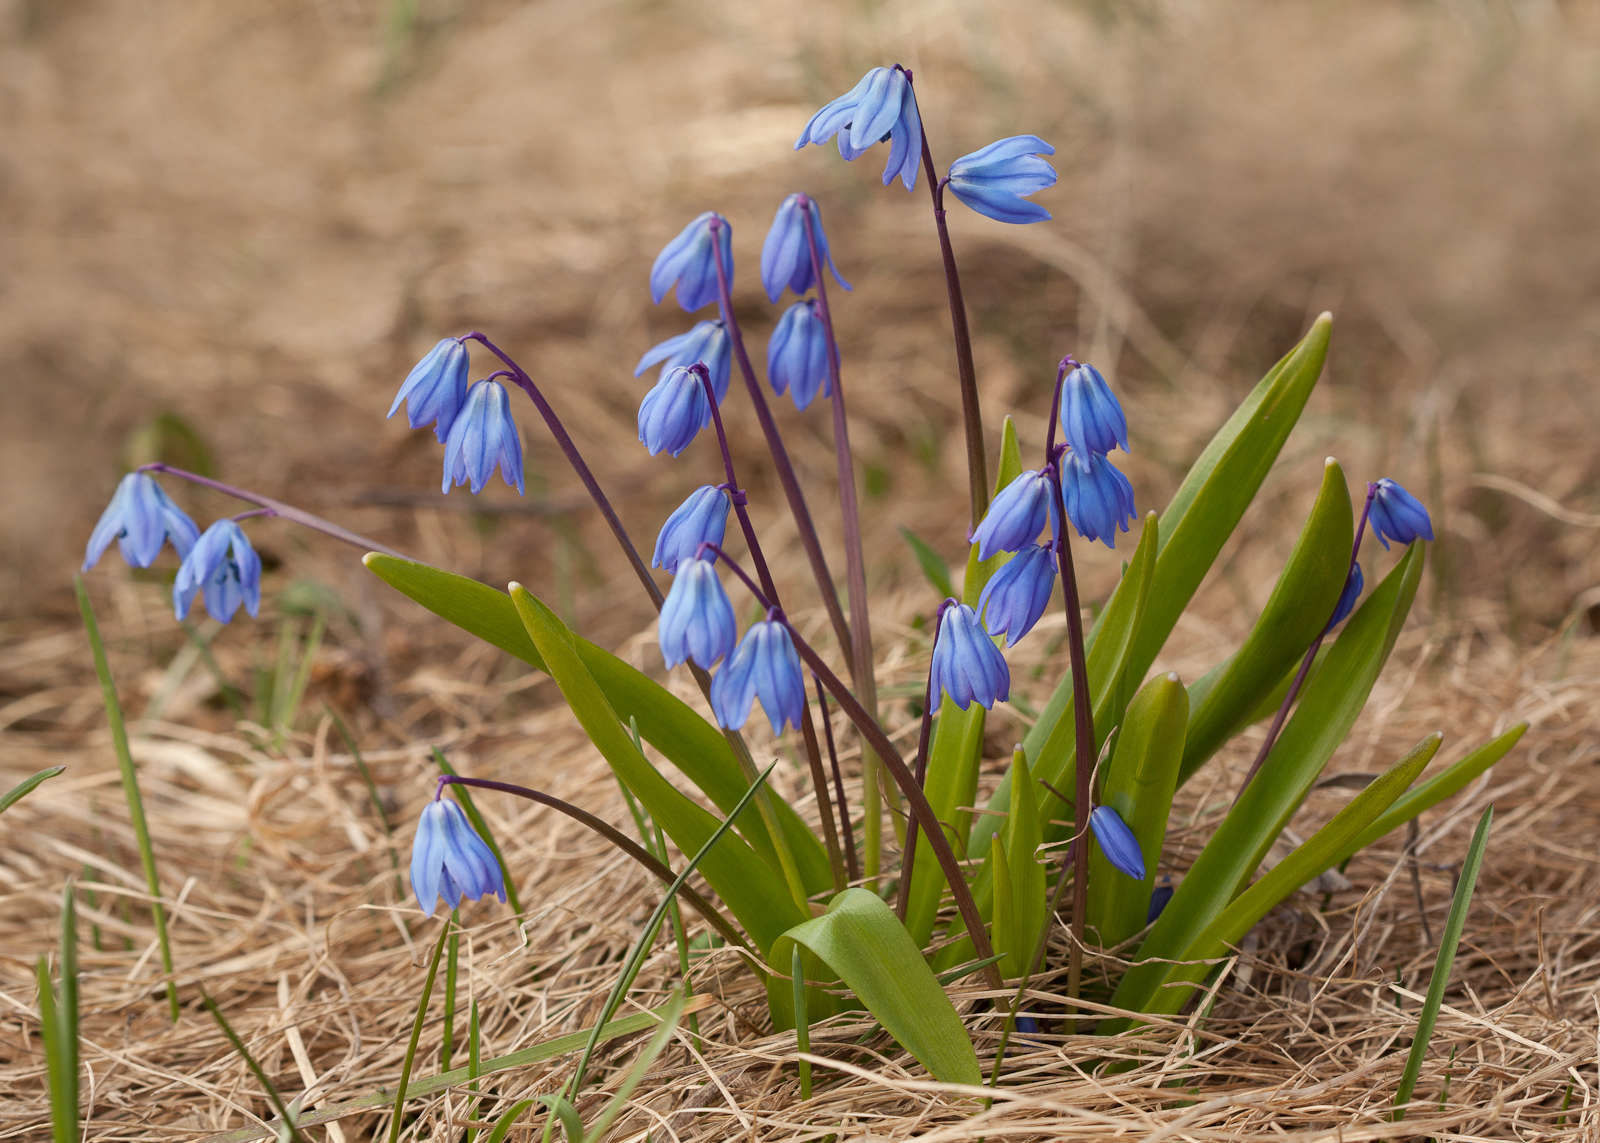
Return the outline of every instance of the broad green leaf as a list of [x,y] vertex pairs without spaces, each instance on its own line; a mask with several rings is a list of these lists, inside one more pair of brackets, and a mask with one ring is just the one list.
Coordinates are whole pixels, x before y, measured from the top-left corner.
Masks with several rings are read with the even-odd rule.
[[901,526],[899,531],[910,547],[925,578],[941,597],[952,597],[955,593],[947,561],[930,545],[909,528]]
[[43,782],[61,774],[67,768],[61,764],[38,771],[12,788],[0,797],[0,814],[24,797]]
[[1282,900],[1334,864],[1345,847],[1405,791],[1437,751],[1441,738],[1437,733],[1422,742],[1389,770],[1367,786],[1326,824],[1213,917],[1174,962],[1155,965],[1155,986],[1146,1000],[1127,1006],[1153,1014],[1170,1014],[1182,1010],[1196,985],[1211,971],[1208,962],[1221,955]]
[[1308,519],[1270,597],[1248,637],[1233,656],[1196,682],[1190,693],[1192,709],[1179,779],[1181,785],[1244,725],[1255,704],[1287,672],[1293,670],[1332,613],[1345,585],[1353,539],[1351,503],[1343,469],[1330,457],[1325,466],[1322,483]]
[[1100,803],[1115,809],[1139,841],[1146,871],[1146,878],[1139,882],[1114,868],[1098,846],[1091,847],[1088,886],[1087,926],[1103,947],[1114,947],[1144,928],[1164,841],[1181,756],[1185,748],[1188,695],[1175,673],[1151,679],[1130,702],[1115,744],[1115,752],[1106,769]]
[[[748,783],[728,739],[694,710],[643,673],[594,644],[575,635],[573,641],[580,658],[623,720],[635,719],[642,738],[653,745],[726,814],[738,802]],[[363,562],[378,577],[439,616],[544,672],[546,667],[506,593],[479,582],[423,564],[369,552]],[[789,805],[779,802],[775,812],[806,887],[813,893],[832,883],[825,849],[802,819]],[[752,814],[739,824],[739,832],[760,852],[776,857],[771,838],[760,816]]]
[[797,925],[785,932],[769,954],[769,963],[782,972],[791,965],[790,941],[802,945],[826,965],[855,994],[889,1034],[941,1081],[976,1085],[982,1083],[976,1054],[962,1021],[908,931],[882,899],[866,889],[850,888],[834,897],[823,915]]
[[[519,585],[511,585],[510,596],[548,670],[583,729],[617,774],[683,852],[694,853],[718,830],[718,820],[679,791],[653,767],[634,744],[603,689],[578,656],[575,637],[552,611]],[[704,859],[700,870],[762,952],[803,916],[778,870],[734,833],[727,833]]]
[[1332,647],[1324,671],[1304,688],[1298,704],[1263,766],[1221,822],[1140,947],[1138,963],[1125,974],[1112,1002],[1124,1008],[1143,1009],[1163,970],[1161,959],[1178,959],[1242,889],[1355,722],[1398,636],[1421,578],[1424,548],[1416,543],[1348,621]]
[[[976,796],[986,711],[974,702],[964,711],[947,702],[937,718],[930,747],[925,792],[938,819],[950,826],[949,835],[958,851],[967,833],[970,812],[961,808],[971,806]],[[906,924],[919,946],[928,942],[945,887],[944,875],[925,839],[919,836],[917,858],[913,866],[913,884],[908,898]],[[1005,562],[1001,556],[980,562],[976,545],[970,545],[961,601],[975,607],[988,578]],[[1022,473],[1022,463],[1019,444],[1013,419],[1005,418],[995,489],[996,493]]]
[[[1135,687],[1145,674],[1265,478],[1302,411],[1321,372],[1326,355],[1332,318],[1322,314],[1299,344],[1269,371],[1196,459],[1159,521],[1159,554],[1152,584],[1135,584],[1125,575],[1088,637],[1091,651],[1119,613],[1123,594],[1133,589],[1149,590],[1149,607],[1129,656],[1126,676]],[[1031,759],[1039,759],[1042,744],[1054,733],[1058,721],[1070,722],[1071,680],[1062,680],[1024,741]]]
[[1405,794],[1367,829],[1340,855],[1336,864],[1341,863],[1427,809],[1464,788],[1506,755],[1528,729],[1528,724],[1523,721]]
[[[1033,798],[1018,798],[1001,834],[992,837],[990,858],[995,894],[992,944],[1003,955],[999,965],[1003,976],[1014,980],[1028,974],[1036,946],[1048,920],[1047,875],[1036,854],[1043,838]],[[1013,768],[1023,789],[1033,787],[1024,752],[1020,748],[1014,753]]]

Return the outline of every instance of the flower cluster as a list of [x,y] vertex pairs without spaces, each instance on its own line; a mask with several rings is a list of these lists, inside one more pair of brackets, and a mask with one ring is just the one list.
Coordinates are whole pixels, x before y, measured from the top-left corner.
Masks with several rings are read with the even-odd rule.
[[453,486],[467,484],[473,496],[481,492],[497,466],[507,485],[525,491],[520,437],[510,410],[509,394],[498,379],[516,375],[503,369],[468,386],[469,358],[465,338],[446,338],[437,343],[411,371],[401,385],[387,414],[390,418],[405,404],[408,423],[413,429],[433,424],[437,438],[445,445],[442,491],[448,493]]

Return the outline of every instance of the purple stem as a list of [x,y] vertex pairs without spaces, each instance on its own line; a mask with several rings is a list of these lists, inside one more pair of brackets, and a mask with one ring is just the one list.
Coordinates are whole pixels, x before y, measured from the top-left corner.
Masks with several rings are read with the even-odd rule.
[[[436,799],[446,785],[460,785],[512,794],[553,808],[582,824],[606,839],[664,883],[670,886],[677,878],[669,867],[609,823],[564,800],[537,790],[514,784],[484,779],[445,774],[439,777]],[[680,891],[695,909],[734,946],[749,950],[748,942],[724,916],[698,892],[685,884]]]
[[173,476],[219,492],[258,507],[275,516],[311,529],[364,551],[374,551],[400,559],[409,559],[401,553],[381,543],[344,528],[325,519],[278,500],[184,470],[163,462],[153,462],[139,467],[136,471],[160,473]]
[[[784,492],[824,603],[841,648],[852,647],[850,633],[818,537],[795,472],[753,368],[733,308],[728,275],[722,257],[712,258],[717,274],[720,311]],[[714,246],[717,242],[716,233],[724,223],[714,217],[709,224]]]
[[[915,778],[919,789],[925,786],[928,753],[932,728],[935,684],[932,671],[933,657],[942,628],[942,620],[948,608],[958,603],[952,598],[946,598],[938,608],[933,626],[934,633],[930,649],[930,665],[925,691],[915,764]],[[907,824],[897,903],[897,914],[903,922],[907,911],[915,861],[918,835],[918,821],[913,817]]]
[[[1235,805],[1263,765],[1276,742],[1307,677],[1322,644],[1332,627],[1331,621],[1324,626],[1305,653],[1289,689],[1274,716],[1266,736],[1258,750],[1234,800]],[[1344,583],[1348,582],[1355,566],[1377,488],[1376,484],[1369,482],[1366,500],[1355,531],[1351,555]]]
[[608,499],[557,414],[528,374],[510,357],[483,333],[474,330],[458,340],[476,340],[507,366],[507,376],[528,395],[544,420],[553,438],[606,520],[641,584],[658,611],[664,598]]
[[855,851],[853,832],[842,774],[828,710],[826,693],[819,678],[813,675],[819,711],[825,738],[835,790],[848,874],[851,883],[860,878],[860,870]]
[[272,508],[260,507],[236,514],[231,518],[236,524],[253,518],[268,517],[275,517],[279,514]]
[[[944,206],[944,181],[938,178],[924,128],[921,143],[921,157],[930,196],[943,261],[959,379],[969,472],[969,490],[971,507],[969,531],[976,528],[987,510],[989,496],[986,458],[981,415],[969,327],[962,287],[948,231]],[[901,67],[911,88],[911,98],[916,99],[912,71]]]

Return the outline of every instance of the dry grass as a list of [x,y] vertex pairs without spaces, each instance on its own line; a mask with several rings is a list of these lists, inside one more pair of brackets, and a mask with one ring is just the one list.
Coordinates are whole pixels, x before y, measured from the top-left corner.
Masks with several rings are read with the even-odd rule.
[[[687,215],[713,204],[733,217],[755,345],[770,319],[754,288],[755,246],[773,203],[799,181],[824,201],[837,256],[858,290],[839,304],[858,449],[886,488],[868,501],[881,659],[892,684],[917,677],[919,591],[890,525],[903,523],[954,551],[961,449],[927,218],[857,164],[787,147],[805,114],[871,63],[898,56],[924,76],[926,117],[942,157],[1020,129],[1058,144],[1057,224],[1014,230],[958,218],[988,414],[1016,409],[1025,441],[1038,445],[1050,363],[1067,347],[1113,371],[1136,427],[1131,473],[1142,503],[1159,504],[1231,402],[1321,308],[1339,314],[1330,372],[1264,496],[1159,664],[1191,679],[1238,642],[1330,451],[1358,478],[1390,471],[1427,496],[1443,534],[1413,625],[1334,769],[1370,772],[1437,727],[1449,758],[1519,717],[1534,729],[1488,782],[1425,818],[1419,848],[1422,908],[1437,933],[1472,819],[1491,800],[1499,813],[1461,957],[1407,1133],[1452,1140],[1600,1138],[1596,683],[1597,340],[1589,287],[1600,271],[1595,13],[1582,5],[1349,5],[1336,15],[1274,5],[873,5],[421,4],[421,31],[391,55],[397,81],[373,94],[387,57],[367,4],[312,0],[255,9],[0,4],[0,100],[9,128],[0,174],[0,356],[16,403],[4,436],[6,654],[0,666],[0,787],[50,763],[71,767],[0,820],[0,1138],[40,1138],[46,1111],[30,968],[52,946],[61,882],[80,878],[89,1139],[192,1138],[258,1121],[267,1103],[195,1000],[203,983],[284,1091],[331,1103],[395,1081],[432,932],[396,888],[385,835],[323,704],[350,722],[388,802],[402,861],[437,743],[461,769],[533,783],[625,823],[613,783],[544,680],[429,620],[324,548],[263,528],[272,599],[309,584],[340,600],[302,716],[280,746],[230,716],[161,605],[161,589],[106,565],[91,581],[127,705],[172,921],[184,1018],[167,1025],[137,862],[87,654],[62,584],[141,427],[171,409],[201,429],[225,473],[471,575],[542,585],[594,637],[650,662],[644,619],[571,480],[529,435],[535,493],[491,520],[436,498],[432,441],[374,421],[405,365],[442,332],[478,325],[527,357],[643,534],[711,461],[648,464],[632,444],[633,354],[681,327],[681,314],[645,305],[642,282],[652,253]],[[991,1110],[930,1086],[887,1042],[848,1024],[818,1030],[819,1093],[798,1102],[792,1037],[768,1035],[755,986],[726,953],[697,970],[702,1040],[679,1039],[650,1075],[616,1137],[749,1138],[1392,1138],[1384,1116],[1434,955],[1397,837],[1356,861],[1328,909],[1304,895],[1267,919],[1226,974],[1212,1016],[1108,1043],[1046,1037],[1017,1056]],[[487,906],[469,912],[462,980],[483,1009],[485,1051],[508,1052],[591,1019],[657,887],[598,842],[546,812],[482,798],[529,907],[522,924]],[[216,641],[222,673],[243,684],[274,659],[279,624],[233,626]],[[827,433],[790,409],[782,421],[829,527]],[[474,1106],[460,1092],[423,1106],[415,1137],[448,1137]],[[1186,796],[1197,827],[1224,794],[1248,741]],[[553,1090],[571,1061],[496,1077],[503,1099]],[[793,548],[766,473],[748,473],[771,549]],[[641,978],[641,1003],[672,985],[675,962],[661,950]],[[366,1111],[329,1138],[369,1138],[385,1117]],[[967,993],[980,1052],[992,1051],[992,1017]],[[1118,564],[1090,558],[1088,597],[1102,596]],[[735,409],[736,448],[755,457],[754,427]],[[808,811],[797,770],[780,767],[781,787]],[[438,1016],[424,1037],[424,1071],[438,1066]],[[1186,827],[1168,853],[1175,872],[1194,852]],[[1038,1010],[1059,1011],[1054,979],[1038,982]],[[1000,759],[1015,731],[997,718],[990,754]],[[1298,830],[1347,796],[1321,792]]]

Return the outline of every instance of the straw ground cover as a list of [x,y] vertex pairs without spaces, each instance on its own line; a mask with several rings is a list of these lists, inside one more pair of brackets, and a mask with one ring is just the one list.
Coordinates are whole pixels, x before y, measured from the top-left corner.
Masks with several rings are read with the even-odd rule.
[[[47,764],[71,768],[1,817],[0,1133],[33,1138],[47,1121],[30,966],[53,942],[61,881],[80,879],[87,1122],[91,1138],[182,1138],[246,1126],[268,1103],[197,1002],[203,985],[283,1092],[320,1107],[395,1082],[433,934],[397,889],[383,824],[328,709],[348,724],[375,779],[402,858],[438,745],[459,768],[543,787],[629,827],[625,807],[549,687],[382,593],[342,556],[275,537],[279,605],[322,606],[329,616],[303,702],[282,735],[249,727],[280,651],[281,618],[231,627],[213,645],[219,674],[246,692],[242,724],[149,585],[104,575],[93,585],[134,736],[172,927],[183,1018],[169,1027],[139,870],[92,673],[64,584],[102,489],[164,411],[195,426],[227,476],[315,506],[432,561],[492,580],[543,583],[584,631],[644,665],[654,646],[590,556],[604,542],[563,473],[529,437],[542,485],[526,502],[441,503],[419,441],[376,420],[404,366],[444,328],[486,326],[538,364],[552,391],[644,533],[668,505],[632,440],[632,355],[665,334],[643,297],[649,255],[710,194],[750,240],[782,193],[803,185],[870,239],[836,255],[872,303],[838,302],[871,489],[897,505],[872,551],[888,695],[915,689],[927,647],[913,620],[930,606],[891,524],[955,550],[961,448],[926,223],[833,167],[769,161],[817,99],[883,56],[951,77],[931,114],[979,133],[1026,112],[1072,161],[1055,229],[1017,236],[973,223],[955,235],[973,281],[980,370],[990,407],[1041,407],[1045,363],[1065,349],[1117,365],[1147,439],[1141,504],[1157,504],[1236,393],[1317,309],[1339,313],[1331,371],[1237,549],[1159,665],[1191,679],[1236,643],[1334,439],[1353,473],[1415,465],[1444,534],[1416,621],[1335,771],[1371,773],[1436,727],[1463,744],[1525,717],[1534,728],[1491,782],[1425,817],[1413,867],[1397,836],[1354,863],[1328,902],[1307,894],[1260,926],[1222,980],[1212,1014],[1117,1042],[1144,1062],[1114,1076],[1080,1043],[1049,1038],[1017,1049],[1007,1088],[980,1118],[846,1023],[814,1030],[818,1094],[799,1103],[791,1038],[764,1034],[759,997],[721,953],[696,969],[700,1039],[679,1038],[641,1086],[618,1137],[1079,1137],[1233,1138],[1259,1130],[1380,1138],[1465,841],[1484,802],[1498,806],[1489,858],[1408,1131],[1445,1138],[1576,1138],[1598,1129],[1596,1034],[1595,584],[1594,331],[1579,304],[1600,252],[1579,222],[1596,157],[1573,143],[1595,112],[1584,13],[1450,20],[1372,4],[1342,25],[1206,4],[1103,24],[1082,11],[1015,5],[924,20],[914,9],[615,9],[603,24],[582,5],[419,7],[417,23],[382,33],[364,6],[304,3],[261,18],[16,7],[4,81],[20,127],[4,190],[28,225],[11,237],[4,345],[23,414],[5,453],[11,485],[1,786]],[[511,863],[530,921],[478,906],[467,913],[453,1062],[463,1061],[468,988],[491,1055],[584,1027],[658,888],[564,819],[479,797]],[[555,1090],[571,1060],[498,1075],[484,1087],[505,1100]],[[418,1138],[470,1121],[476,1101],[461,1091],[419,1102]],[[660,1000],[676,978],[676,953],[664,942],[641,978],[641,1002]],[[787,419],[792,446],[819,475],[832,467],[812,421]],[[1185,792],[1196,821],[1230,796],[1220,785]],[[435,1008],[419,1071],[438,1071],[444,1033]],[[384,1130],[381,1111],[341,1120],[344,1139]],[[996,720],[989,756],[998,766],[1019,726]],[[1109,558],[1084,568],[1095,599],[1117,571]],[[1318,793],[1307,818],[1327,817],[1350,792]],[[603,1055],[602,1080],[629,1060],[630,1042]],[[1032,1003],[1048,1013],[1060,982],[1044,978]],[[1192,855],[1179,832],[1167,855],[1175,871]]]

